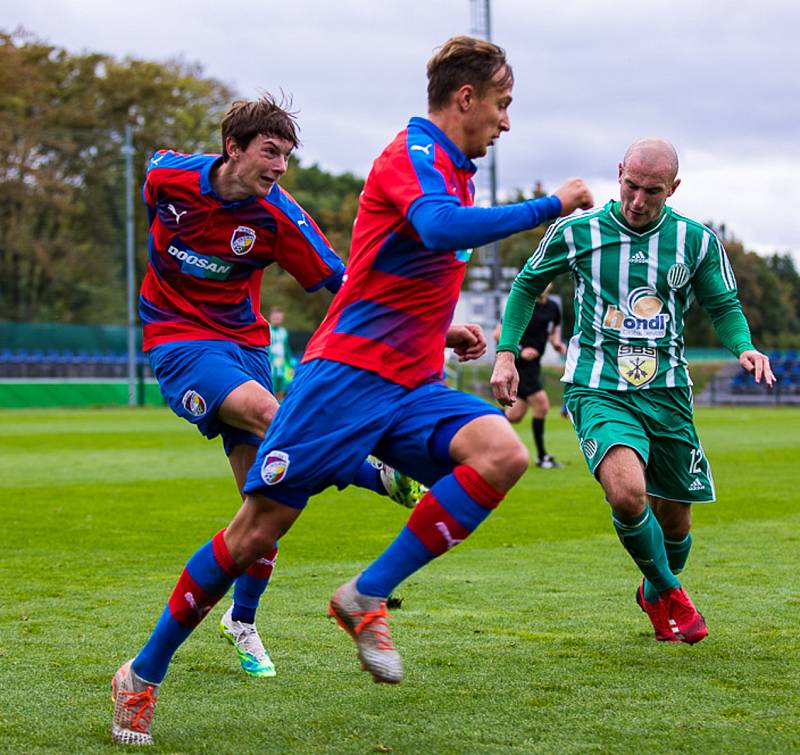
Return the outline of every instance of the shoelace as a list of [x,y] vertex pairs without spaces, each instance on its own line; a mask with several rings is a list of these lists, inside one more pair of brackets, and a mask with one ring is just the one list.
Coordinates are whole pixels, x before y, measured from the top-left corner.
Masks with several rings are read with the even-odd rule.
[[387,619],[389,616],[387,612],[386,603],[381,603],[380,608],[372,611],[356,612],[352,615],[363,617],[360,622],[354,629],[355,633],[359,634],[368,629],[377,637],[379,650],[395,650],[388,628]]
[[145,690],[138,692],[132,692],[122,691],[118,694],[126,696],[123,704],[126,708],[133,709],[138,707],[129,727],[132,730],[144,733],[148,733],[150,724],[154,711],[156,697],[152,694],[154,686],[147,686]]
[[[243,622],[233,622],[236,642],[245,646],[246,651],[261,661],[265,656],[266,652],[261,641],[256,628],[254,624],[246,624]],[[238,624],[238,628],[234,625]]]

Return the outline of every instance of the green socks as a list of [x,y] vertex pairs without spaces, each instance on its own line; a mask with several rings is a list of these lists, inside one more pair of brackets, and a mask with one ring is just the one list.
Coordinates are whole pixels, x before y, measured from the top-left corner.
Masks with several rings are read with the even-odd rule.
[[[656,591],[656,597],[663,591],[680,587],[680,583],[671,569],[667,554],[663,532],[654,514],[648,505],[640,517],[625,518],[612,513],[612,522],[622,544],[634,560],[646,579]],[[685,556],[689,556],[687,547]]]
[[[664,543],[670,569],[674,575],[679,574],[683,569],[687,561],[692,544],[692,536],[690,532],[684,539],[677,541],[669,540],[665,538]],[[644,591],[644,596],[647,601],[651,603],[656,601],[659,597],[659,593],[650,581],[645,578]]]

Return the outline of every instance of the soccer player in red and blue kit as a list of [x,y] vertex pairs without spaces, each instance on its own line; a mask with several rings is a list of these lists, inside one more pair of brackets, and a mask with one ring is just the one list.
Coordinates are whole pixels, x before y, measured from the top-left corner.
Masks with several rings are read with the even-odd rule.
[[[267,350],[271,331],[259,308],[263,269],[274,262],[289,272],[309,292],[325,287],[335,292],[342,284],[345,267],[313,220],[278,183],[298,142],[294,118],[268,95],[256,101],[234,103],[222,122],[223,156],[158,151],[151,160],[143,192],[150,216],[149,263],[140,294],[139,309],[144,331],[144,346],[164,397],[175,413],[192,423],[209,439],[220,435],[240,493],[257,449],[279,404],[272,393],[271,370]],[[278,549],[273,543],[235,582],[232,607],[223,615],[220,630],[237,651],[243,669],[252,676],[274,676],[274,667],[255,627],[255,611],[270,578]],[[400,503],[413,504],[413,484],[389,468],[362,462],[349,482],[392,497]],[[133,664],[133,673],[157,682],[164,662],[158,629]]]
[[[191,557],[172,594],[165,616],[189,632],[224,594],[232,582],[293,525],[311,495],[350,479],[366,454],[372,451],[400,470],[431,486],[394,542],[368,568],[334,592],[329,611],[355,640],[362,665],[379,682],[396,683],[402,680],[402,663],[389,634],[385,599],[402,580],[473,533],[528,467],[528,452],[501,413],[487,402],[444,386],[442,379],[444,348],[453,347],[462,359],[478,358],[485,350],[485,339],[477,325],[450,325],[471,246],[484,244],[592,204],[591,194],[580,179],[571,179],[552,196],[497,208],[473,208],[473,158],[485,155],[488,147],[510,126],[508,114],[514,77],[501,48],[481,40],[458,36],[448,41],[428,63],[429,118],[414,118],[375,161],[360,200],[347,278],[321,326],[312,338],[290,392],[271,425],[246,479],[244,504],[231,523]],[[158,686],[152,683],[130,707],[129,716],[146,717],[148,730]]]

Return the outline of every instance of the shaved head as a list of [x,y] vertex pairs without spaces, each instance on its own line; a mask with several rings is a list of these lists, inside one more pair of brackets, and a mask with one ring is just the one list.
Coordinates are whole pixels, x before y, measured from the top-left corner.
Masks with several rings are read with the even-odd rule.
[[628,148],[622,161],[619,165],[620,201],[620,210],[624,218],[632,228],[639,229],[657,221],[661,214],[667,199],[674,193],[680,183],[677,177],[678,167],[678,157],[674,146],[665,139],[658,137],[646,137],[636,141]]
[[646,137],[637,140],[628,148],[621,164],[626,167],[634,162],[641,167],[653,172],[668,171],[671,181],[677,176],[679,166],[677,152],[670,142],[660,137]]

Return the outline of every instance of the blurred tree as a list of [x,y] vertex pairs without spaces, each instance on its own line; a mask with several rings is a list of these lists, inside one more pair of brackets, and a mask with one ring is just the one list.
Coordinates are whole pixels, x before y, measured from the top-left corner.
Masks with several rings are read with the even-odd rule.
[[[178,60],[161,64],[128,59],[120,62],[101,54],[74,54],[38,41],[25,32],[0,33],[0,261],[6,274],[0,278],[0,319],[95,323],[124,320],[124,168],[121,148],[126,123],[135,126],[135,186],[141,186],[148,156],[162,144],[185,151],[209,149],[218,141],[213,132],[233,94],[224,84],[201,77],[201,69]],[[139,278],[143,272],[146,220],[142,202],[135,201]]]
[[[125,185],[122,147],[125,124],[134,126],[136,213],[137,283],[141,280],[146,262],[147,214],[138,194],[150,155],[160,147],[186,152],[219,152],[219,122],[236,93],[220,82],[204,77],[202,67],[178,59],[161,63],[128,58],[121,61],[96,53],[75,54],[42,42],[27,32],[0,33],[0,266],[0,320],[87,323],[125,322],[124,240]],[[764,257],[748,252],[719,225],[738,279],[741,298],[757,344],[762,347],[800,347],[800,277],[790,256]],[[304,168],[294,160],[281,183],[312,214],[338,253],[346,260],[363,179],[349,173],[334,176],[315,164]],[[289,275],[272,265],[264,276],[263,308],[276,303],[285,309],[290,329],[312,330],[322,319],[331,299],[325,291],[308,297]],[[505,239],[500,245],[502,265],[521,268],[548,229],[544,226]],[[695,306],[687,318],[687,344],[712,346],[717,342],[709,321]],[[564,302],[564,334],[572,333],[574,288],[570,275],[558,277],[553,286]],[[511,202],[547,193],[540,183],[530,191],[517,191]]]

